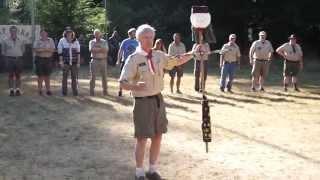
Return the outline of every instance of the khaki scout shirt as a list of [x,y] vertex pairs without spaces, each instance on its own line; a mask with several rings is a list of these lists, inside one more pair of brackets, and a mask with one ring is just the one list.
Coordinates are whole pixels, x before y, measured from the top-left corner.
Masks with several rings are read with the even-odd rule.
[[[201,60],[201,58],[204,60],[208,60],[209,55],[210,51],[211,51],[210,46],[208,43],[204,43],[206,44],[203,44],[203,49],[200,50],[203,51],[204,55],[202,56],[201,57],[200,53],[196,53],[195,56],[195,60]],[[192,49],[195,50],[195,49],[197,45],[198,44],[194,44]]]
[[[103,39],[100,39],[100,41],[98,41],[95,39],[94,39],[89,42],[89,50],[90,52],[92,48],[104,48],[108,51],[109,48],[108,45],[107,41]],[[104,53],[91,53],[91,57],[94,59],[106,59],[107,57],[108,52]]]
[[132,91],[132,95],[135,97],[142,97],[155,95],[160,93],[163,89],[164,81],[163,83],[164,73],[164,68],[169,70],[176,66],[178,62],[178,58],[170,57],[163,52],[156,50],[152,50],[152,60],[154,67],[155,74],[152,74],[149,68],[147,57],[146,59],[147,53],[137,46],[137,50],[133,54],[129,56],[125,64],[119,79],[119,81],[127,81],[135,85],[138,82],[146,82],[146,90],[140,91]]
[[227,44],[224,44],[220,51],[220,54],[224,56],[223,60],[227,62],[236,62],[241,55],[240,50],[237,44],[225,43]]
[[302,60],[303,53],[301,48],[299,44],[295,44],[294,47],[296,52],[294,53],[292,45],[290,43],[286,43],[284,44],[277,49],[277,51],[283,51],[285,55],[287,60],[292,61],[298,61]]
[[173,42],[169,45],[168,50],[168,54],[172,56],[178,55],[186,53],[186,49],[184,44],[181,41],[177,46],[177,44]]
[[[55,49],[55,45],[53,40],[52,38],[48,38],[44,40],[42,39],[40,39],[36,41],[35,42],[33,46],[34,49],[42,48],[49,49]],[[45,51],[47,52],[35,52],[36,56],[43,57],[51,57],[53,54],[53,52],[49,52]]]
[[25,45],[26,45],[25,41],[17,37],[17,38],[14,42],[11,37],[4,40],[3,39],[2,46],[2,53],[4,56],[15,57],[22,57],[25,50]]
[[274,51],[274,50],[270,41],[266,40],[265,39],[264,44],[262,40],[258,40],[252,43],[249,54],[251,60],[251,58],[252,58],[256,60],[257,59],[265,60],[269,60],[270,53],[273,53]]

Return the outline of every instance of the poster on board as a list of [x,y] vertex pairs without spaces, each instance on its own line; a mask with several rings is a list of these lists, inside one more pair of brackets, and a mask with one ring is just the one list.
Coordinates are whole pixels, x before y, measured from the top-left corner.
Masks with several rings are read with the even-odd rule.
[[[16,26],[18,30],[17,33],[18,37],[22,39],[28,44],[32,44],[32,26],[30,25],[14,25]],[[0,41],[1,41],[9,37],[10,35],[9,30],[12,25],[0,25]],[[36,25],[35,28],[35,40],[39,39],[40,29],[40,25]]]

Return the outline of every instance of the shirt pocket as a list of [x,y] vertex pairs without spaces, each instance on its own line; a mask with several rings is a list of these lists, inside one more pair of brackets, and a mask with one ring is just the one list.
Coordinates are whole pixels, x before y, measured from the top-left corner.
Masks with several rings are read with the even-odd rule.
[[148,73],[148,67],[146,62],[144,62],[139,64],[138,65],[138,72],[141,78],[144,79],[147,77]]

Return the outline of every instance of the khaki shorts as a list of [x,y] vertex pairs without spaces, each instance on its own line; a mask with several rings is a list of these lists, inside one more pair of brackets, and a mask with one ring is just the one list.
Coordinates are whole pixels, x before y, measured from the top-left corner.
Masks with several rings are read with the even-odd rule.
[[252,70],[252,76],[256,77],[256,78],[260,76],[264,77],[265,79],[268,74],[269,70],[270,62],[266,60],[255,60],[254,63]]
[[284,65],[284,70],[283,72],[284,76],[297,76],[300,70],[300,62],[298,61],[299,62],[285,60]]
[[167,128],[168,122],[166,115],[165,106],[164,102],[163,97],[160,93],[157,97],[135,97],[133,113],[134,129],[134,135],[135,137],[146,138],[151,138],[155,136],[157,134],[162,134],[167,132]]

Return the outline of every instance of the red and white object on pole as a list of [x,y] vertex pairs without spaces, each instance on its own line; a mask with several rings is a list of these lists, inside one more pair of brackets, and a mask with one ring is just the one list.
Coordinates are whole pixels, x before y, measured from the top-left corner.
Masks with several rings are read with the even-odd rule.
[[200,47],[198,50],[200,54],[201,60],[200,58],[201,63],[200,67],[201,75],[201,81],[202,97],[203,97],[201,102],[202,106],[202,126],[203,141],[205,142],[206,148],[206,149],[207,154],[209,149],[208,147],[208,143],[212,141],[212,135],[211,126],[210,115],[209,102],[206,96],[204,77],[204,57],[203,59],[204,54],[203,49],[202,51],[201,45],[204,44],[204,38],[203,33],[206,28],[210,25],[211,21],[211,16],[208,10],[208,6],[192,6],[190,20],[193,28],[195,28],[196,34],[197,37],[198,35],[198,42],[196,42],[200,44]]

